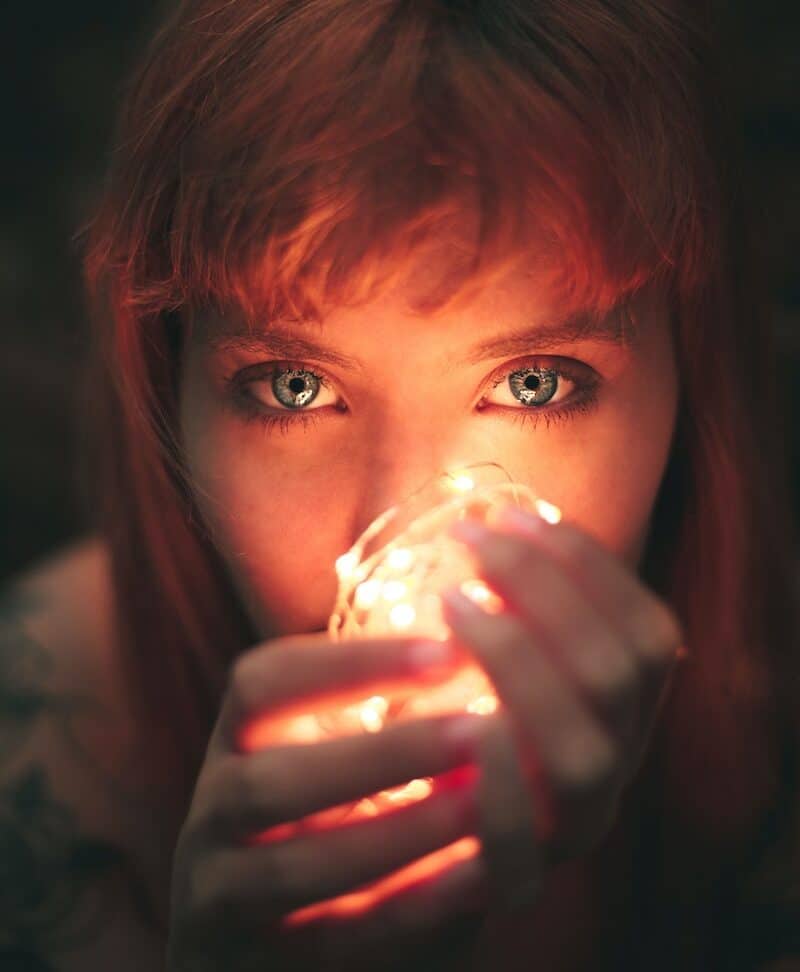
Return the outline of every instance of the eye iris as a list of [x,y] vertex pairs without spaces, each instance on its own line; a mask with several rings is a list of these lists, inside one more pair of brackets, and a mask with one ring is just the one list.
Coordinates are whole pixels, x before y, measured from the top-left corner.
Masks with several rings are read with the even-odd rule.
[[551,371],[532,369],[525,369],[512,373],[509,377],[509,385],[513,394],[526,406],[539,405],[546,403],[553,397],[557,389],[557,374]]
[[319,392],[321,385],[320,380],[310,372],[302,370],[288,370],[278,374],[273,378],[272,385],[273,392],[279,402],[289,408],[300,408],[312,402]]

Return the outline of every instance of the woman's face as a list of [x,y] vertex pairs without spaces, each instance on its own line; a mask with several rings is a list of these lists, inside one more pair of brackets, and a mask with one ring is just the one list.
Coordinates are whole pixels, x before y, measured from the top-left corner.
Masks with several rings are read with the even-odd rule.
[[654,502],[668,459],[677,410],[678,384],[667,309],[643,298],[632,307],[636,325],[625,344],[615,340],[616,317],[605,320],[606,332],[580,338],[551,332],[559,321],[558,308],[547,304],[533,276],[520,271],[485,289],[469,308],[427,320],[409,310],[409,292],[396,290],[368,305],[331,311],[322,324],[276,324],[260,334],[249,333],[233,319],[202,318],[187,343],[181,381],[181,433],[198,505],[257,630],[265,637],[324,629],[333,604],[337,584],[334,563],[378,513],[408,496],[441,470],[486,461],[500,463],[510,475],[562,509],[565,515],[636,569],[642,555]]

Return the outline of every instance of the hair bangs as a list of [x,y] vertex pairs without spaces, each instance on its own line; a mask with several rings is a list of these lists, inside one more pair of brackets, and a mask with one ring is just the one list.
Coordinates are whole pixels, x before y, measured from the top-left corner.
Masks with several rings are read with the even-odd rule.
[[[279,4],[266,4],[230,37],[229,4],[186,20],[182,40],[197,35],[198,67],[158,110],[148,131],[117,174],[130,201],[103,251],[123,273],[126,302],[145,314],[187,306],[236,307],[258,324],[280,317],[322,319],[328,307],[363,303],[415,276],[428,246],[438,242],[447,268],[417,309],[426,314],[458,306],[520,262],[532,267],[551,298],[562,305],[605,312],[623,297],[654,281],[676,283],[684,292],[700,285],[714,249],[699,211],[711,205],[705,154],[689,135],[685,86],[691,52],[665,29],[658,50],[643,51],[637,37],[654,38],[653,24],[638,34],[635,21],[658,17],[657,10],[632,10],[629,35],[617,23],[575,24],[576,10],[562,24],[557,6],[471,4],[469,17],[455,4],[397,3],[304,3],[275,25]],[[168,56],[152,59],[149,71],[164,70]],[[166,149],[156,155],[148,139]]]

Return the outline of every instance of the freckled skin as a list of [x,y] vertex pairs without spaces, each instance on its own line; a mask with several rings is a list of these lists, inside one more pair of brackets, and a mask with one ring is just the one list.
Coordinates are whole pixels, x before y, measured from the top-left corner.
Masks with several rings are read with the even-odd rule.
[[[409,310],[408,294],[397,289],[364,306],[331,310],[323,324],[296,324],[286,328],[363,362],[363,369],[352,371],[311,361],[292,362],[327,376],[331,384],[308,408],[321,404],[320,421],[305,429],[299,421],[285,434],[244,419],[232,409],[225,379],[250,366],[271,360],[258,352],[210,352],[204,341],[221,323],[209,317],[200,321],[185,349],[182,373],[180,419],[185,452],[200,508],[254,624],[263,637],[310,631],[324,627],[337,590],[334,563],[376,515],[404,498],[443,468],[483,461],[499,462],[517,480],[528,485],[635,569],[642,556],[652,510],[669,454],[678,405],[678,381],[667,309],[644,297],[633,306],[637,334],[627,348],[589,340],[544,351],[532,345],[525,355],[542,357],[540,368],[567,358],[585,364],[601,377],[597,407],[554,422],[523,423],[512,420],[525,406],[508,392],[493,391],[489,379],[525,366],[520,356],[465,365],[452,361],[480,341],[547,319],[550,312],[533,277],[516,270],[485,290],[465,309],[427,320]],[[266,409],[279,410],[268,380],[258,384],[258,398]],[[573,394],[574,384],[562,378],[556,398],[564,402]],[[487,396],[507,407],[476,408]],[[344,412],[332,407],[337,400],[346,403]]]

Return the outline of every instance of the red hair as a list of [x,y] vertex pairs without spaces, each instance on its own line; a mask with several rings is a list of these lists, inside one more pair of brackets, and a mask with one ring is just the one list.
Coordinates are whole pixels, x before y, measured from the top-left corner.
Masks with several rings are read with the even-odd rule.
[[796,748],[798,695],[794,597],[795,533],[782,458],[769,323],[742,212],[732,131],[715,88],[710,26],[689,0],[541,0],[417,0],[307,0],[183,1],[155,36],[127,90],[105,192],[89,233],[86,267],[96,324],[94,474],[99,527],[110,544],[123,658],[142,720],[174,754],[189,794],[232,661],[253,636],[194,507],[181,457],[175,410],[181,341],[195,309],[234,307],[255,325],[283,316],[320,319],[328,305],[368,301],[408,274],[420,246],[462,210],[467,194],[478,215],[473,251],[426,311],[458,306],[521,256],[533,257],[561,302],[603,313],[646,287],[658,288],[670,303],[682,384],[682,407],[670,462],[659,495],[642,575],[673,606],[684,624],[691,656],[677,677],[639,783],[649,815],[664,814],[663,838],[742,855],[780,801],[780,786]]

